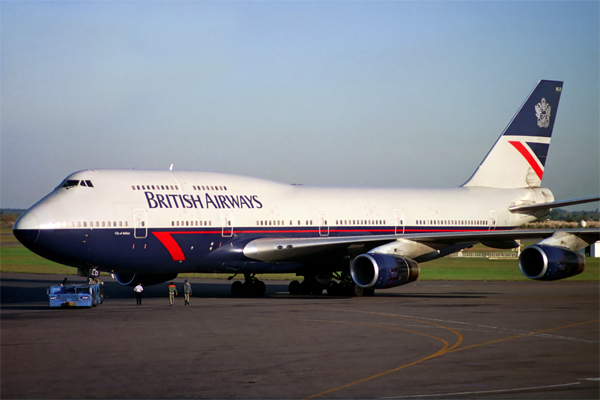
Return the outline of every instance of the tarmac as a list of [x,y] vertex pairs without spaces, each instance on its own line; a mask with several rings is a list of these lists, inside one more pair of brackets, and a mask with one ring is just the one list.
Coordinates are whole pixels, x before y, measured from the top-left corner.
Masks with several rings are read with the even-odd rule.
[[[49,309],[45,288],[61,282],[64,276],[14,274],[6,273],[1,276],[1,398],[103,398],[344,399],[354,398],[413,399],[499,398],[516,399],[596,399],[600,398],[599,329],[600,283],[567,282],[419,282],[375,293],[374,297],[289,296],[286,282],[268,281],[265,297],[232,297],[227,280],[191,280],[193,291],[190,306],[185,306],[181,292],[174,306],[168,306],[167,283],[145,288],[142,306],[137,306],[132,287],[122,287],[109,278],[105,279],[105,303],[90,309]],[[69,277],[70,281],[83,282],[83,277]],[[178,288],[184,280],[176,279]]]

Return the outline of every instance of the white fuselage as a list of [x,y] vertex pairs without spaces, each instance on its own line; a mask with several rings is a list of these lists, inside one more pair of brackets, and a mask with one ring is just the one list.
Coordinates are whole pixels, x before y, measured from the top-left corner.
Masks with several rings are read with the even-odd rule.
[[[189,271],[223,271],[235,264],[242,269],[246,264],[240,249],[250,240],[266,237],[332,237],[440,232],[481,231],[513,228],[536,219],[531,215],[510,213],[508,208],[514,205],[544,203],[554,200],[548,189],[503,189],[468,187],[432,189],[312,187],[299,185],[289,185],[258,179],[226,174],[184,171],[106,170],[82,170],[69,176],[60,186],[30,209],[18,222],[17,230],[39,230],[39,254],[64,245],[64,252],[48,257],[69,265],[96,267],[103,270],[160,271],[162,265],[168,264],[168,270]],[[226,245],[235,251],[232,259],[217,259],[211,252]]]

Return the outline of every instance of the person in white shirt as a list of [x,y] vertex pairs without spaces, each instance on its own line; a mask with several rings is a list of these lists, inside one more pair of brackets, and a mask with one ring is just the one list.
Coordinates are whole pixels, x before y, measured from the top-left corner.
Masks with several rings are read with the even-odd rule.
[[142,296],[143,288],[140,282],[137,286],[133,289],[136,294],[136,298],[137,304],[138,306],[142,304]]

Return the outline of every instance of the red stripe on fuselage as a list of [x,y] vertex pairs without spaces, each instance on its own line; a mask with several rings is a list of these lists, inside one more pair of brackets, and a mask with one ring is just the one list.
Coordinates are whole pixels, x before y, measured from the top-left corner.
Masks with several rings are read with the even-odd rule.
[[[185,257],[182,250],[178,244],[171,235],[173,232],[153,232],[153,234],[167,249],[172,257],[173,261],[184,261]],[[180,233],[179,231],[174,233]],[[200,233],[199,231],[195,233]]]

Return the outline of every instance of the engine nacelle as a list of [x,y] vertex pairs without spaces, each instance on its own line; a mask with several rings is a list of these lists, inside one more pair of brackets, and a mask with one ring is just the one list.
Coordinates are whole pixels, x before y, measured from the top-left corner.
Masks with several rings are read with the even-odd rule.
[[531,279],[542,280],[556,280],[570,277],[579,274],[584,271],[585,263],[584,257],[580,254],[570,250],[558,247],[537,244],[528,247],[524,249],[519,257],[519,267],[524,276]]
[[368,253],[357,256],[351,263],[350,268],[351,275],[355,283],[359,286],[366,288],[381,289],[390,288],[406,284],[417,280],[420,272],[417,262],[413,260],[402,257],[376,253]]
[[127,286],[135,286],[140,283],[144,286],[148,286],[158,284],[172,280],[177,277],[177,273],[169,274],[146,274],[124,273],[113,273],[112,276],[119,284]]

